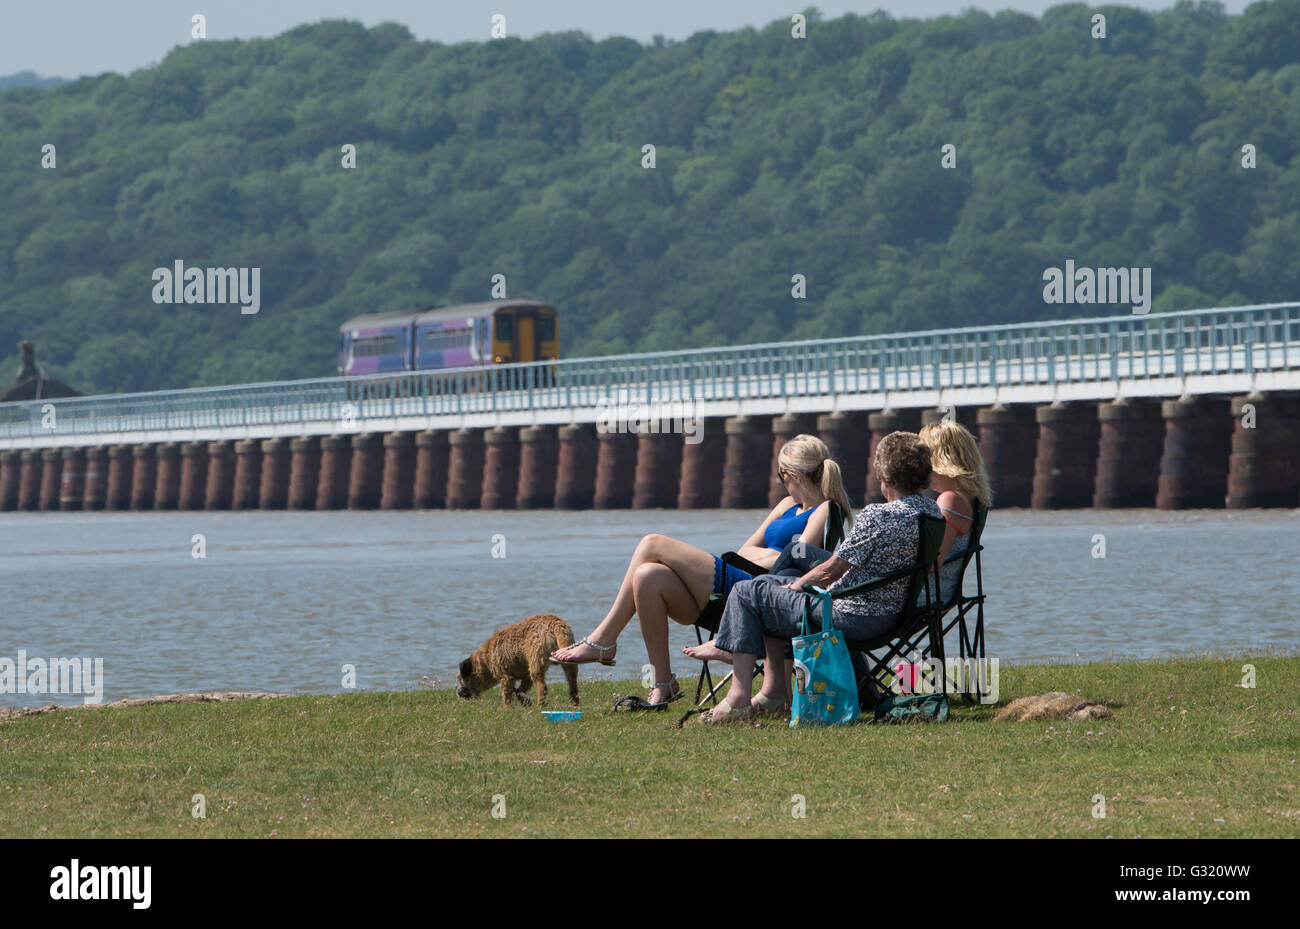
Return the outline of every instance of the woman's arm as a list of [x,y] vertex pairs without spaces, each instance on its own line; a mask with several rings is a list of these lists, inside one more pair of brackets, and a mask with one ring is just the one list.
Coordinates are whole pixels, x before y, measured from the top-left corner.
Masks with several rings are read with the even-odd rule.
[[[944,538],[937,558],[938,566],[942,566],[957,536],[964,535],[969,532],[970,520],[944,512],[946,526]],[[973,511],[969,503],[958,493],[951,491],[944,491],[937,499],[937,506],[968,516],[973,516]]]
[[774,563],[781,553],[769,548],[764,544],[764,534],[767,527],[794,503],[793,498],[787,496],[774,507],[755,532],[736,552],[740,556],[765,568],[770,568]]
[[810,586],[825,588],[839,579],[852,567],[852,563],[832,555],[830,558],[810,570],[807,574],[785,586],[796,591],[802,590]]
[[869,564],[874,546],[873,538],[881,509],[876,506],[868,506],[861,509],[855,517],[853,525],[845,539],[841,541],[835,552],[828,560],[817,566],[796,581],[786,586],[799,591],[808,585],[824,587],[839,580],[853,565]]

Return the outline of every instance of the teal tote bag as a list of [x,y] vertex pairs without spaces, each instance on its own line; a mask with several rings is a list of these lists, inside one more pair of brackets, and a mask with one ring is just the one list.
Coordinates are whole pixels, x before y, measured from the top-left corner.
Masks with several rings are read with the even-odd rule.
[[809,614],[814,607],[810,601],[801,622],[801,635],[792,640],[796,681],[792,704],[791,727],[847,724],[859,719],[859,700],[855,672],[843,634],[832,626],[832,601],[828,592],[818,587],[809,587],[822,603],[823,617],[821,632],[810,632]]

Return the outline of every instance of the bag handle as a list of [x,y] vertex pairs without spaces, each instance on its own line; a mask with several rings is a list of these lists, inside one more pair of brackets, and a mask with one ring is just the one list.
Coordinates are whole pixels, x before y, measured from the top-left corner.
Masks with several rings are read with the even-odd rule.
[[[822,631],[826,632],[833,628],[833,601],[828,590],[810,584],[806,589],[821,601],[823,609],[823,616]],[[812,633],[808,621],[810,612],[813,607],[813,600],[808,600],[801,621],[800,635],[806,636]]]

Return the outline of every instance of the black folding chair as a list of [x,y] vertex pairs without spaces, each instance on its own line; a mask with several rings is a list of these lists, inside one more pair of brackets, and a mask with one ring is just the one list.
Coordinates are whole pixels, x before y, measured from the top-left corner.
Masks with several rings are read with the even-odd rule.
[[[694,622],[697,644],[702,644],[706,640],[702,632],[707,631],[710,639],[716,632],[725,606],[725,596],[711,593],[710,598]],[[830,501],[821,547],[832,553],[844,537],[844,515],[841,507],[834,501]],[[697,707],[703,706],[705,701],[717,702],[716,693],[730,682],[732,675],[730,671],[715,685],[712,680],[709,664],[706,660],[697,682],[695,701]],[[769,573],[767,569],[757,565],[731,551],[720,556],[724,563],[750,574],[755,577]],[[763,673],[763,661],[758,661],[755,668],[755,677]]]
[[[944,659],[942,609],[938,601],[939,589],[938,556],[946,529],[944,520],[922,514],[918,518],[918,550],[915,562],[860,584],[831,591],[832,600],[882,587],[907,577],[908,582],[902,617],[898,625],[888,634],[869,640],[845,639],[857,673],[859,693],[865,706],[874,705],[877,694],[890,688],[897,675],[891,664],[895,658],[916,652],[937,658],[942,670]],[[811,621],[816,619],[817,598],[810,596],[807,607]],[[946,679],[941,669],[939,686],[947,689]]]
[[[957,628],[959,657],[964,666],[968,658],[982,669],[986,656],[984,630],[984,606],[985,596],[982,585],[982,536],[988,513],[987,508],[976,499],[967,549],[948,556],[944,564],[960,561],[961,567],[953,593],[940,608],[943,640]],[[980,701],[979,685],[983,679],[964,672],[962,694],[967,703],[976,703]],[[973,560],[974,568],[975,593],[966,591],[966,574]],[[955,614],[948,619],[946,615],[955,610]]]

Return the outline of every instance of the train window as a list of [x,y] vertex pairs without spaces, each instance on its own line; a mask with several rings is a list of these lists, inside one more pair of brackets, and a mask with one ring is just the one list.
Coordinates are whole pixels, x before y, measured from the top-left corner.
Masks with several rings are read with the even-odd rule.
[[465,347],[470,345],[472,329],[461,327],[435,330],[427,330],[426,335],[426,349],[435,350],[443,351],[460,347]]
[[553,341],[555,337],[555,320],[553,316],[543,315],[538,317],[538,339],[543,342]]
[[496,316],[496,336],[497,340],[507,342],[513,342],[514,337],[513,330],[513,319],[510,315],[504,314]]

